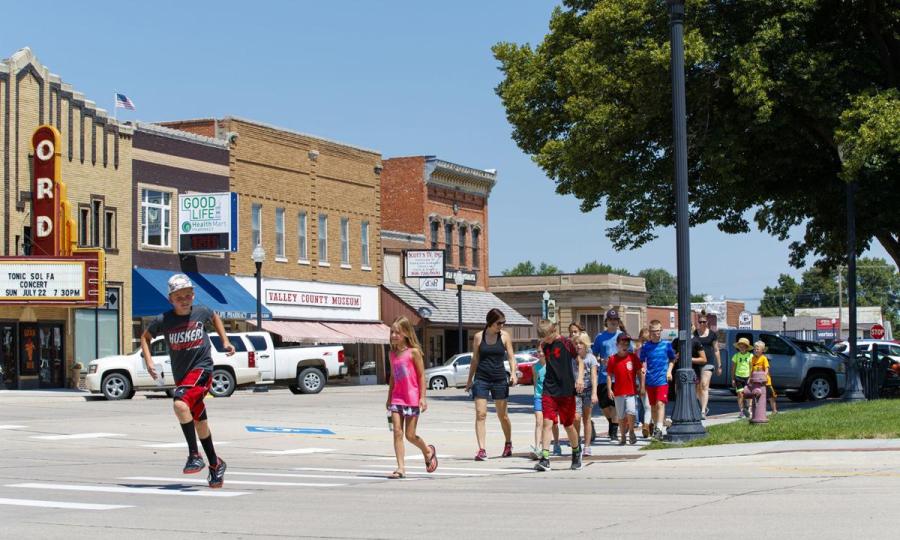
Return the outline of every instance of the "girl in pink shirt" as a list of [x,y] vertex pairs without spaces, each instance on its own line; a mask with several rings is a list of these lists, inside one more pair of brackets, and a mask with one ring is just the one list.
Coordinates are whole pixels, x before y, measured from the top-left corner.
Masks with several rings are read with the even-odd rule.
[[411,324],[407,318],[401,316],[396,319],[391,326],[390,342],[391,350],[389,355],[391,368],[388,397],[386,407],[391,414],[394,447],[398,468],[388,477],[394,479],[405,478],[405,459],[404,432],[407,440],[421,450],[425,459],[427,472],[434,472],[438,465],[436,450],[433,445],[426,445],[425,441],[415,433],[420,413],[424,413],[427,409],[422,351]]

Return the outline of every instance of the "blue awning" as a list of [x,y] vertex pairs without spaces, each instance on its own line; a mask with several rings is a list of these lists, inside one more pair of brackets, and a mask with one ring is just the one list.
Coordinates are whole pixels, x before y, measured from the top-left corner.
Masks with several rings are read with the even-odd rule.
[[[194,283],[195,302],[206,306],[213,310],[223,319],[256,319],[256,299],[242,287],[230,276],[192,272],[185,272]],[[177,272],[169,270],[134,268],[132,272],[133,280],[132,309],[132,317],[141,317],[158,315],[173,308],[168,300],[168,291],[167,280]],[[262,305],[262,318],[268,320],[272,318],[271,312]]]

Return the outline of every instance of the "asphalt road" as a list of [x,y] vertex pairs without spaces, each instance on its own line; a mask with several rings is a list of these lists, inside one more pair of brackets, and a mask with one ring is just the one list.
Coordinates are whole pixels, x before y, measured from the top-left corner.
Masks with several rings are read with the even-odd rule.
[[[488,419],[488,462],[474,462],[473,407],[460,389],[431,393],[430,410],[423,416],[420,434],[439,449],[440,465],[436,474],[426,474],[422,457],[408,444],[408,480],[385,479],[395,466],[384,410],[385,388],[329,387],[317,396],[295,396],[283,389],[260,394],[241,390],[229,399],[209,399],[210,420],[219,453],[229,463],[223,490],[209,490],[204,475],[181,475],[186,451],[169,399],[139,393],[132,401],[109,402],[65,394],[0,391],[0,537],[18,539],[159,538],[161,532],[168,538],[607,538],[642,535],[676,538],[720,538],[733,535],[802,538],[892,538],[900,483],[900,453],[877,447],[867,451],[748,451],[714,456],[682,450],[644,453],[638,446],[619,447],[602,440],[582,471],[568,471],[569,457],[555,458],[551,472],[535,473],[525,451],[531,442],[533,418],[529,404],[530,387],[514,389],[511,404],[516,458],[498,458],[503,442],[495,418]],[[734,417],[733,399],[725,396],[713,400],[713,408]]]

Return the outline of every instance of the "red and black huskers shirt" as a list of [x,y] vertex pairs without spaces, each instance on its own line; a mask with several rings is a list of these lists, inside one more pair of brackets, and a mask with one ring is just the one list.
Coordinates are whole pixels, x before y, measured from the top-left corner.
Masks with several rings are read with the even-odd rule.
[[575,396],[575,375],[572,368],[573,362],[577,354],[574,344],[568,338],[560,337],[550,344],[541,344],[546,361],[546,371],[543,388],[544,395],[558,397]]
[[213,370],[213,362],[211,356],[211,344],[205,329],[205,323],[211,321],[213,314],[212,310],[204,306],[194,305],[190,314],[182,316],[177,315],[171,310],[158,317],[151,322],[147,330],[152,337],[163,335],[168,346],[173,375],[176,382],[180,381],[193,369]]

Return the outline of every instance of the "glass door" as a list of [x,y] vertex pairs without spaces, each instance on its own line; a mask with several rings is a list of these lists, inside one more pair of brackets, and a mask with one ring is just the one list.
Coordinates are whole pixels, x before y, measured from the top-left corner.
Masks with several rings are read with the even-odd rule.
[[16,340],[16,329],[15,324],[9,323],[2,323],[0,326],[0,388],[12,389],[16,389],[18,385],[18,370],[16,350],[17,345]]
[[63,339],[63,327],[59,324],[41,324],[38,329],[40,347],[39,388],[60,388],[65,386],[65,369]]

